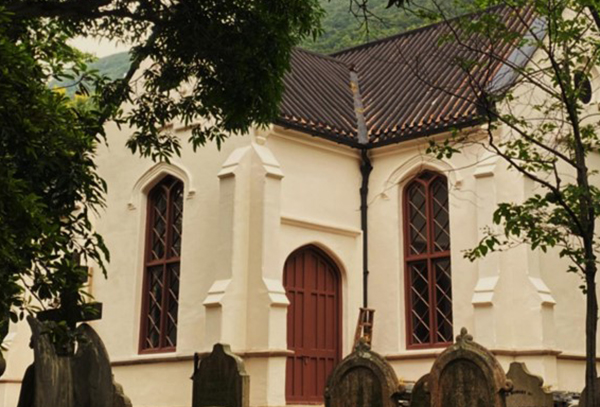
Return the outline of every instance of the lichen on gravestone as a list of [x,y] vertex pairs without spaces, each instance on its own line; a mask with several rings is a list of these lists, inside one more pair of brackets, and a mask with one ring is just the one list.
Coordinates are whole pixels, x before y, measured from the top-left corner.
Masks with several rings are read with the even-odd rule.
[[393,368],[382,356],[372,351],[367,343],[361,339],[351,354],[335,367],[328,379],[325,394],[325,407],[397,407],[399,395],[403,392],[404,388],[397,378]]
[[506,393],[511,390],[512,386],[494,355],[487,349],[473,341],[473,337],[469,334],[466,329],[462,327],[460,335],[456,337],[456,342],[439,355],[433,365],[428,382],[431,401],[431,407],[506,407]]
[[410,404],[411,407],[430,407],[431,403],[431,399],[429,391],[429,385],[428,383],[430,375],[425,373],[415,384],[412,390]]

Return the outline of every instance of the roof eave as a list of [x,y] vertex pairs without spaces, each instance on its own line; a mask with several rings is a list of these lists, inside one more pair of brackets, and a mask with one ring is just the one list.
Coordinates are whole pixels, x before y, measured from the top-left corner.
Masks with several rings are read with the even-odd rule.
[[273,124],[277,125],[285,129],[289,129],[293,130],[316,137],[324,139],[331,141],[354,148],[360,149],[366,147],[356,141],[343,136],[336,136],[329,133],[320,131],[315,129],[310,129],[292,122],[286,120],[281,118],[278,118],[273,121]]
[[408,141],[426,137],[447,132],[454,130],[462,130],[469,127],[475,127],[487,122],[487,118],[479,116],[461,123],[415,132],[405,136],[395,136],[379,142],[370,143],[368,148],[372,149],[394,144],[399,144]]

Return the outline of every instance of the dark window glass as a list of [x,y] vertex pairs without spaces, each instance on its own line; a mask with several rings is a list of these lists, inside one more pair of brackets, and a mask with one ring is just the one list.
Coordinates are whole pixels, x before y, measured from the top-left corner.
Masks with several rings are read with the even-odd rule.
[[453,333],[452,318],[452,302],[450,252],[450,240],[447,179],[443,176],[426,170],[420,174],[407,185],[404,196],[405,244],[406,290],[408,347],[423,347],[445,345],[452,342]]
[[177,323],[180,269],[180,259],[182,236],[183,202],[183,183],[172,176],[167,176],[151,190],[148,196],[148,208],[144,288],[141,342],[140,348],[142,352],[155,351],[169,351],[175,349],[177,341]]

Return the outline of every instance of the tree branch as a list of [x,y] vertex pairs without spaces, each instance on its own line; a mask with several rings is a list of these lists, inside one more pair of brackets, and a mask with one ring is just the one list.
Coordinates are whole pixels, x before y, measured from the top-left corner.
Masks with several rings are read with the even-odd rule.
[[161,20],[155,16],[137,14],[132,12],[125,8],[101,9],[110,5],[113,0],[89,0],[85,1],[75,0],[71,0],[66,2],[52,2],[48,1],[44,2],[18,1],[9,3],[6,7],[6,11],[13,14],[18,19],[51,18],[61,18],[78,20],[89,19],[97,19],[106,17],[125,18],[137,21],[150,22],[158,23]]

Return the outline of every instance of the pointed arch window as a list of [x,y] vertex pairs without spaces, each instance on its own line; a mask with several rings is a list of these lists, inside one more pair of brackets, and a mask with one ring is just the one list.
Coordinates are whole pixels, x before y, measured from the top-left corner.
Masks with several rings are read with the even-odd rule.
[[174,177],[168,175],[158,183],[148,194],[144,283],[142,322],[140,340],[140,352],[166,352],[175,350],[177,342],[178,315],[180,271],[180,262],[182,241],[183,199],[183,183]]
[[405,284],[407,335],[407,348],[422,348],[449,345],[452,341],[453,335],[449,216],[447,179],[443,175],[425,170],[407,184],[404,191]]

